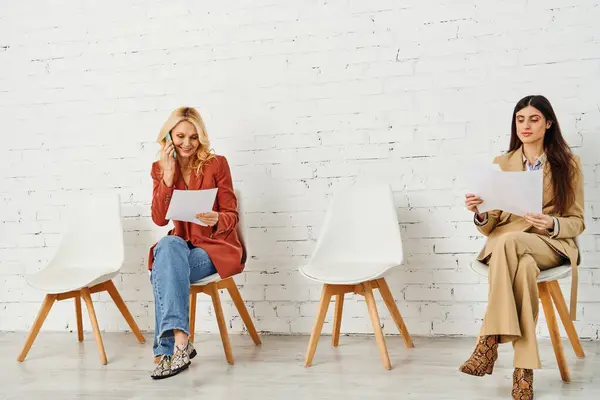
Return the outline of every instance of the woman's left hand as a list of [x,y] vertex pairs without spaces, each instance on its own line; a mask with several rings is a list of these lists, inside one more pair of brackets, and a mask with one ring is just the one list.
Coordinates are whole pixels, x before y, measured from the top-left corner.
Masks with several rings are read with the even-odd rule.
[[219,217],[219,213],[214,211],[210,211],[210,212],[196,214],[196,218],[205,224],[212,227],[213,226],[217,224]]
[[537,213],[526,213],[524,217],[528,222],[538,229],[545,230],[552,230],[554,227],[554,218],[548,215]]

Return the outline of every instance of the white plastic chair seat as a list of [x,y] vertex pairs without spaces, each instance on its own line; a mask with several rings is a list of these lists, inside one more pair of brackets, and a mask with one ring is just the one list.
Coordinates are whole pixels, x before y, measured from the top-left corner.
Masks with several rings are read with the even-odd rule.
[[390,269],[399,265],[395,263],[381,263],[377,264],[364,262],[366,263],[330,263],[326,265],[312,264],[304,265],[299,268],[301,274],[305,277],[313,281],[325,284],[344,285],[358,284],[367,281],[377,279]]
[[[572,268],[570,264],[565,264],[560,266],[542,271],[540,271],[537,280],[538,283],[562,279],[567,277],[571,275]],[[482,277],[487,278],[489,269],[488,265],[477,260],[471,263],[471,269],[477,274]]]
[[27,283],[34,288],[41,290],[49,294],[58,294],[81,289],[85,287],[90,287],[109,280],[115,277],[120,272],[114,268],[99,267],[91,268],[78,268],[68,267],[66,268],[47,268],[26,277]]
[[202,286],[206,285],[210,283],[218,282],[222,280],[219,274],[215,272],[215,274],[210,275],[198,281],[191,283],[191,286]]
[[50,294],[58,294],[78,290],[108,281],[117,275],[123,263],[124,257],[124,247],[120,208],[120,200],[118,194],[111,193],[90,193],[73,196],[68,207],[68,213],[65,219],[67,224],[56,253],[46,267],[39,271],[26,277],[26,281],[30,286]]
[[[402,264],[403,260],[402,240],[392,193],[388,184],[363,181],[336,192],[328,208],[318,240],[312,256],[306,265],[299,267],[300,273],[306,278],[323,284],[342,285],[358,284],[379,278],[389,270]],[[370,213],[368,218],[359,218],[358,215],[366,210]]]

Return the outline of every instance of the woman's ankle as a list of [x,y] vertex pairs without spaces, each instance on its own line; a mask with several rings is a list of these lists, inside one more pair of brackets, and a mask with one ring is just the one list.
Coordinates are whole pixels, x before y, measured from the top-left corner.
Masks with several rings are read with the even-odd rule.
[[174,329],[174,337],[175,345],[183,346],[187,345],[189,338],[187,334],[183,331],[176,329]]

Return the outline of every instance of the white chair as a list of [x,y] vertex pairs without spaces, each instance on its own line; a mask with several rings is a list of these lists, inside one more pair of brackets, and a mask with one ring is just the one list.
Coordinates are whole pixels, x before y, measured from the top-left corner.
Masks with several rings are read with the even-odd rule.
[[[581,358],[585,357],[576,329],[570,317],[569,310],[557,280],[569,277],[571,274],[572,267],[569,263],[561,266],[541,271],[537,279],[539,295],[541,300],[552,343],[562,380],[565,382],[570,382],[570,375],[563,348],[559,329],[553,305],[555,305],[571,344],[577,357]],[[478,275],[487,279],[489,270],[488,265],[476,260],[471,263],[471,269]]]
[[[190,340],[194,341],[197,297],[197,293],[206,293],[211,297],[225,353],[226,359],[229,364],[234,364],[234,360],[224,315],[218,290],[227,289],[255,345],[260,345],[261,341],[235,282],[232,276],[222,280],[218,273],[216,273],[190,285]],[[236,228],[238,236],[244,250],[245,257],[247,260],[247,252],[244,239],[244,229],[241,193],[237,189],[235,193],[238,203],[238,210],[239,220]]]
[[403,252],[401,236],[396,212],[390,187],[386,184],[357,184],[336,194],[327,212],[321,233],[314,252],[308,264],[300,268],[300,273],[308,279],[324,284],[318,312],[307,350],[305,362],[306,367],[311,365],[332,296],[336,296],[332,343],[334,347],[338,347],[340,332],[344,297],[345,293],[356,293],[365,297],[381,358],[386,369],[392,369],[372,290],[378,288],[404,340],[406,347],[414,347],[413,343],[389,288],[383,276],[392,268],[403,263]]
[[124,259],[123,231],[121,221],[119,196],[117,194],[103,195],[94,195],[81,198],[69,207],[68,225],[55,256],[45,268],[26,278],[28,285],[47,293],[40,310],[17,360],[21,362],[25,359],[43,323],[55,301],[74,298],[77,322],[78,340],[83,342],[83,329],[81,307],[81,297],[85,301],[102,363],[107,365],[107,360],[91,297],[92,293],[107,291],[124,317],[140,343],[146,342],[138,327],[111,279],[118,274]]

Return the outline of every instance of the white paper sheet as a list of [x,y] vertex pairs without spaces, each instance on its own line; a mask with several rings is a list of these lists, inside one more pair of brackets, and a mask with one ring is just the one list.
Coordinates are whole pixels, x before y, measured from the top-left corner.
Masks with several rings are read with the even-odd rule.
[[480,168],[482,169],[472,170],[467,173],[466,182],[468,192],[475,194],[481,198],[483,202],[478,208],[480,212],[486,212],[492,210],[502,210],[517,215],[522,216],[526,213],[542,213],[543,191],[543,171],[506,172],[500,171],[489,168]]
[[174,190],[166,216],[166,219],[178,221],[183,221],[195,223],[202,226],[208,226],[195,218],[196,214],[206,212],[212,211],[217,192],[217,188],[212,189],[200,190]]

